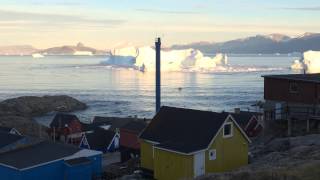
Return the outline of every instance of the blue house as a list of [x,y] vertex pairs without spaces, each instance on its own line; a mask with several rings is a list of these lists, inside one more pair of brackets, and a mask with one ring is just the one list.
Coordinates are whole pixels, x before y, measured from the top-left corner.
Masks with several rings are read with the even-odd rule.
[[86,132],[83,136],[79,146],[81,148],[89,149],[104,152],[102,153],[113,152],[119,148],[119,143],[120,137],[119,133],[114,131],[110,130],[100,127],[98,127],[91,131]]
[[69,180],[90,180],[101,175],[102,170],[101,167],[101,152],[89,150],[82,150],[78,148],[64,144],[60,144],[46,141],[44,141],[37,144],[0,154],[0,171],[1,179],[12,180],[33,180],[37,179],[54,180],[66,179]]

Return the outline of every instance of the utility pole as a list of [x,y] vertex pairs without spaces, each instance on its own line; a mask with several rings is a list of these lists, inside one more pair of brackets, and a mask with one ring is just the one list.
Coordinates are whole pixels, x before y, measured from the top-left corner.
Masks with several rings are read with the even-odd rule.
[[160,64],[161,55],[160,57],[161,51],[161,39],[158,37],[155,42],[156,58],[156,113],[160,110],[161,102],[161,62]]

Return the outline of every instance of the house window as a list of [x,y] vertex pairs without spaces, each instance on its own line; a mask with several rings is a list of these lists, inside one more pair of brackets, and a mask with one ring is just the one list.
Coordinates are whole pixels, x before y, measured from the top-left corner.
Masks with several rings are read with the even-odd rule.
[[233,135],[233,129],[232,124],[230,121],[229,123],[225,123],[224,125],[223,132],[223,137],[228,138],[228,137],[232,137]]
[[209,151],[209,160],[216,160],[216,149],[212,149],[210,150]]
[[289,92],[292,93],[298,93],[298,84],[296,83],[290,83],[289,86]]

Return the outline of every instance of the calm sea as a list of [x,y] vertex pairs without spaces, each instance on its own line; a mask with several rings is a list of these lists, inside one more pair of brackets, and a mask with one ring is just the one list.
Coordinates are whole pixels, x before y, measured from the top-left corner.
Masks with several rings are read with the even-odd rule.
[[[27,95],[52,95],[63,94],[72,96],[88,104],[90,108],[81,112],[76,112],[83,121],[88,121],[94,116],[117,116],[121,117],[134,116],[150,118],[154,115],[155,108],[154,87],[154,72],[144,73],[130,69],[110,67],[102,63],[107,57],[101,56],[85,57],[63,56],[50,56],[39,59],[34,59],[30,56],[16,56],[10,57],[0,56],[0,100]],[[299,57],[285,56],[246,56],[229,56],[229,65],[227,69],[209,73],[193,72],[162,72],[162,105],[184,107],[205,110],[220,111],[224,110],[228,111],[238,107],[245,109],[253,109],[252,104],[259,100],[263,100],[263,79],[260,75],[269,74],[291,73],[293,72],[289,69],[291,62]],[[52,115],[37,119],[43,123],[47,124]]]

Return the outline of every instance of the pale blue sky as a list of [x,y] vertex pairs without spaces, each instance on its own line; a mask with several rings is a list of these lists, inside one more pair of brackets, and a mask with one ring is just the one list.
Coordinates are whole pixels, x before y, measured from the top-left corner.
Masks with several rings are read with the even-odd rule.
[[281,33],[293,36],[307,32],[320,32],[320,0],[314,0],[190,0],[89,0],[0,0],[0,45],[30,44],[40,48],[66,44],[74,44],[80,41],[88,45],[102,49],[130,44],[135,45],[152,45],[155,36],[162,36],[165,45],[203,41],[224,41],[236,38],[241,38],[252,35],[260,34]]

